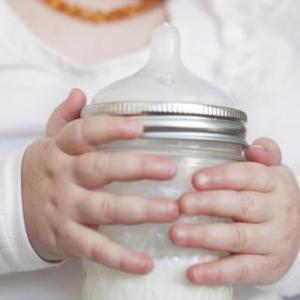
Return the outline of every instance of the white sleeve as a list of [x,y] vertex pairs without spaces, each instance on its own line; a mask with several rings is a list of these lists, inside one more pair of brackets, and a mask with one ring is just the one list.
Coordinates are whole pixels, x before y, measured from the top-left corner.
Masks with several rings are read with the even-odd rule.
[[22,149],[21,151],[17,151],[6,154],[0,154],[0,273],[5,273],[26,271],[44,268],[54,265],[41,259],[34,251],[28,239],[23,216],[22,196],[21,187],[21,172],[23,155],[26,149]]

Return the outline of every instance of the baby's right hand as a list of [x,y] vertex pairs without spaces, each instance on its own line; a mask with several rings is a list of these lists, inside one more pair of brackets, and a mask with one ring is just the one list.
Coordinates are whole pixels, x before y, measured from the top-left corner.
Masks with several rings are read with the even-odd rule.
[[[85,97],[80,91],[73,91],[68,99],[56,113],[61,115],[51,118],[52,124],[48,128],[48,137],[38,140],[29,147],[24,156],[22,174],[22,188],[25,223],[29,238],[36,252],[43,258],[50,261],[72,258],[86,258],[110,267],[137,274],[144,274],[152,271],[153,263],[148,255],[135,252],[115,243],[97,231],[99,225],[116,224],[135,224],[147,222],[170,222],[176,220],[179,215],[178,208],[174,201],[166,199],[150,199],[133,196],[118,196],[99,190],[104,186],[114,181],[126,181],[146,179],[165,180],[171,179],[176,173],[175,163],[168,158],[127,152],[102,152],[96,150],[96,146],[122,139],[134,139],[140,137],[143,132],[143,125],[129,118],[102,116],[96,116],[83,119],[78,118],[79,112],[85,101],[71,98]],[[72,106],[71,101],[77,101],[77,113]],[[71,114],[63,110],[73,109]]]

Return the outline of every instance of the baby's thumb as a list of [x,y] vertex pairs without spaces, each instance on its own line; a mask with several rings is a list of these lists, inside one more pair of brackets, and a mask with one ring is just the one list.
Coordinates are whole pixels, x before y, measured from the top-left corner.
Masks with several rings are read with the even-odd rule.
[[263,164],[267,166],[277,166],[281,164],[281,151],[277,143],[276,144],[273,140],[266,138],[260,138],[256,140],[255,140],[251,146],[246,149],[245,153],[246,159],[247,161],[256,162]]
[[80,117],[80,113],[81,109],[85,106],[86,102],[86,98],[84,93],[79,89],[73,89],[70,93],[66,100],[55,109],[50,118],[47,124],[46,131],[46,136],[49,137],[57,135],[66,124]]

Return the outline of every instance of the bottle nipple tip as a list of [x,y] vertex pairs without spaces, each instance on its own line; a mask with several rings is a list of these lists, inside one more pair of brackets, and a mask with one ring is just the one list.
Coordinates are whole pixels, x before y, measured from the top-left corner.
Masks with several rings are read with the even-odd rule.
[[165,22],[154,31],[152,38],[152,57],[161,58],[167,59],[172,57],[177,59],[179,58],[180,48],[180,39],[178,30],[174,26],[167,22]]
[[170,35],[178,38],[179,40],[179,35],[178,31],[176,27],[167,22],[163,22],[155,31],[154,30],[153,37],[160,35],[170,36]]

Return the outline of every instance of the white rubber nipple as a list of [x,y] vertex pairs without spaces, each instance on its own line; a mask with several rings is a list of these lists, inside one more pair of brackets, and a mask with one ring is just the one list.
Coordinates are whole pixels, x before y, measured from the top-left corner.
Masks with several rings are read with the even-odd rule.
[[152,36],[151,49],[151,54],[150,59],[143,71],[149,73],[153,72],[153,74],[157,80],[161,82],[162,84],[169,85],[174,83],[175,75],[179,68],[185,68],[181,62],[180,53],[180,40],[179,33],[175,27],[167,23],[165,23],[157,28],[154,32]]
[[154,32],[152,36],[151,49],[151,57],[149,62],[148,67],[154,66],[158,68],[160,67],[164,67],[168,66],[173,68],[181,64],[180,55],[180,39],[178,30],[173,26],[169,25],[168,23],[164,23],[164,24],[157,28]]
[[173,26],[167,23],[164,23],[154,31],[151,44],[151,54],[148,64],[137,73],[113,84],[98,93],[93,102],[93,103],[110,102],[170,102],[207,104],[228,107],[235,107],[234,102],[221,90],[190,72],[183,64],[181,60],[180,49],[180,36],[178,30]]

